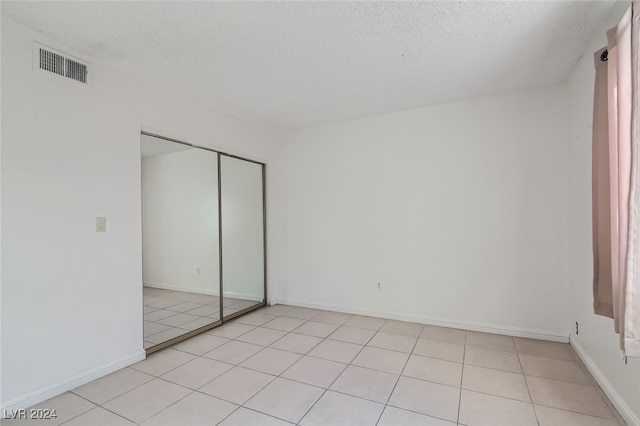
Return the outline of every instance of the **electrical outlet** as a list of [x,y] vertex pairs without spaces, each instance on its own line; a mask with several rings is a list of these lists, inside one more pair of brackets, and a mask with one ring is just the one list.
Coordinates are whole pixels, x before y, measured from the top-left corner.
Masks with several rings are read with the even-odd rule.
[[96,217],[96,232],[106,232],[106,217]]
[[379,282],[378,283],[376,288],[378,292],[383,292],[383,284]]

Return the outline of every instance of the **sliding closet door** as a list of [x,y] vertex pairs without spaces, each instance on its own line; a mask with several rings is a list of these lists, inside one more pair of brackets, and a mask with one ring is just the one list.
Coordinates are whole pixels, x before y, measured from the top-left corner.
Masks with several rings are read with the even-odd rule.
[[218,153],[144,134],[141,137],[143,275],[144,315],[144,348],[153,350],[168,344],[179,338],[220,321],[220,293],[218,197]]
[[223,297],[223,317],[228,317],[248,308],[264,302],[265,294],[264,211],[263,165],[227,156],[220,154],[220,176],[221,212],[220,216],[221,224],[222,279]]

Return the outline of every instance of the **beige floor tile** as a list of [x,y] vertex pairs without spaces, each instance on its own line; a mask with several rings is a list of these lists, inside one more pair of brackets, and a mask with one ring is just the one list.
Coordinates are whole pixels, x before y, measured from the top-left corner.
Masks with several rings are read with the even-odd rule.
[[102,404],[145,383],[152,380],[155,377],[130,368],[124,368],[74,389],[72,392],[96,404]]
[[322,311],[314,309],[300,307],[296,307],[283,314],[283,316],[300,319],[306,320],[310,320],[321,313]]
[[203,306],[205,305],[197,303],[191,302],[184,302],[179,304],[168,307],[167,310],[169,310],[179,312],[186,312]]
[[324,388],[329,387],[345,368],[347,366],[341,363],[313,357],[304,356],[282,374],[282,377],[301,382]]
[[620,426],[616,421],[576,413],[557,409],[538,405],[534,405],[535,409],[540,426]]
[[385,404],[391,394],[399,376],[394,374],[353,366],[348,366],[331,386],[331,390],[339,392]]
[[564,343],[552,342],[539,340],[516,338],[514,340],[518,353],[521,354],[552,358],[568,360],[570,361],[574,359],[568,344]]
[[509,336],[469,331],[466,334],[466,345],[469,346],[479,347],[487,349],[497,350],[509,352],[516,352],[513,338]]
[[261,346],[255,345],[248,343],[236,341],[229,341],[229,342],[203,355],[205,357],[231,364],[239,364],[264,348]]
[[[3,412],[3,417],[10,417],[7,419],[0,417],[0,423],[4,426],[37,426],[35,425],[50,426],[58,425],[89,411],[95,409],[96,405],[72,393],[67,392],[60,395],[33,406],[26,409],[22,419],[19,415],[11,419],[11,414],[8,413],[9,410]],[[49,418],[43,419],[31,416],[31,409],[38,410],[48,410]]]
[[[230,307],[236,304],[238,300],[238,299],[233,298],[223,297],[223,307],[225,308]],[[225,314],[226,316],[226,313]]]
[[281,378],[277,378],[252,398],[245,405],[246,407],[293,423],[297,423],[321,396],[325,390],[320,388],[297,382]]
[[170,329],[172,327],[165,325],[152,322],[145,322],[144,326],[143,327],[143,335],[145,338],[163,331]]
[[423,329],[423,325],[421,324],[406,322],[392,320],[388,320],[381,328],[379,331],[383,332],[390,333],[398,334],[413,337],[419,337]]
[[329,391],[328,390],[305,416],[299,424],[303,426],[332,426],[336,425],[347,426],[375,426],[385,405],[351,396]]
[[586,385],[582,385],[530,376],[526,376],[527,382],[532,399],[535,404],[548,406],[603,418],[614,419],[613,415],[594,387]]
[[145,303],[147,306],[155,308],[163,309],[180,303],[180,300],[163,299],[159,300],[159,301],[151,303]]
[[402,373],[402,375],[456,387],[460,387],[462,375],[462,364],[433,358],[411,355]]
[[269,329],[260,327],[250,331],[237,338],[236,340],[263,346],[267,346],[273,343],[277,340],[284,336],[286,332],[278,330]]
[[465,389],[518,400],[529,403],[531,402],[526,382],[522,374],[508,372],[469,365],[465,365],[463,374],[462,387]]
[[537,426],[537,421],[532,404],[505,398],[473,392],[466,390],[462,390],[460,406],[460,413],[459,424],[467,426],[496,426],[500,425],[509,426]]
[[330,360],[343,363],[350,363],[361,350],[364,346],[349,343],[330,340],[326,339],[309,352],[308,355]]
[[276,377],[267,374],[239,367],[235,367],[199,389],[199,391],[207,394],[239,405],[243,404],[262,389]]
[[207,332],[209,334],[216,336],[223,337],[229,339],[235,339],[244,334],[254,329],[256,327],[248,325],[235,322],[226,323]]
[[[63,421],[76,426],[134,424],[145,420],[149,424],[212,424],[222,421],[221,425],[282,426],[303,417],[300,424],[375,424],[387,398],[389,403],[379,420],[378,426],[453,426],[460,415],[459,424],[475,426],[536,425],[536,412],[541,426],[616,426],[615,413],[587,371],[574,357],[574,353],[567,344],[481,333],[281,305],[260,309],[214,329],[151,355],[148,360],[104,377],[39,405],[43,408],[56,408],[60,416],[57,420],[32,422],[4,420],[3,425],[56,425]],[[212,319],[198,313],[216,315],[220,300],[211,296],[156,290],[149,294],[145,288],[145,299],[157,307],[145,306],[145,348],[185,333],[184,327],[196,326]],[[225,298],[226,313],[243,308],[254,302]],[[147,321],[150,314],[160,321],[180,322],[193,316],[198,318],[175,327]],[[265,412],[236,406],[250,401]],[[95,406],[88,401],[104,404],[104,408]],[[536,406],[530,404],[529,391]]]
[[159,309],[147,314],[144,315],[144,320],[147,321],[155,322],[172,316],[177,315],[177,312],[168,310],[160,309]]
[[465,331],[457,329],[441,327],[436,326],[424,325],[420,337],[424,339],[440,341],[444,342],[465,345]]
[[240,364],[240,366],[251,369],[274,375],[279,375],[301,358],[301,355],[293,353],[270,348],[265,348]]
[[519,355],[525,375],[541,377],[587,385],[592,385],[589,379],[576,362],[557,359],[525,355]]
[[234,309],[238,309],[240,310],[255,306],[260,304],[261,303],[253,300],[240,300],[230,306]]
[[231,315],[240,311],[242,309],[237,309],[234,307],[224,307],[223,310],[223,315],[222,313],[223,318],[227,318],[227,321],[230,320],[226,317],[232,316]]
[[217,426],[291,426],[291,423],[251,410],[241,407]]
[[383,326],[386,321],[386,319],[363,316],[354,316],[350,319],[344,323],[345,326],[357,328],[361,328],[370,330],[377,331]]
[[408,354],[404,353],[386,350],[377,348],[365,347],[352,362],[353,365],[369,368],[394,374],[400,374],[409,356]]
[[143,423],[144,426],[174,426],[178,425],[199,426],[206,426],[215,425],[226,417],[239,407],[233,404],[202,393],[194,392],[162,411]]
[[205,305],[201,306],[201,307],[185,312],[194,315],[205,316],[209,316],[218,313],[218,318],[219,316],[219,306]]
[[372,330],[342,326],[332,333],[328,338],[334,340],[363,345],[367,344],[372,337],[376,334],[376,331]]
[[268,306],[262,309],[265,313],[272,315],[279,316],[284,315],[285,313],[290,311],[294,309],[294,307],[286,305],[271,305],[273,306]]
[[163,379],[194,390],[199,388],[219,376],[233,367],[232,365],[206,358],[199,357],[161,376]]
[[178,327],[187,330],[192,331],[197,329],[211,324],[215,322],[216,321],[211,318],[207,317],[199,317],[198,319],[185,323]]
[[188,330],[183,329],[175,327],[171,327],[168,329],[163,331],[147,337],[146,336],[145,341],[148,341],[157,345],[157,344],[165,342],[174,338],[188,333]]
[[122,417],[100,407],[97,407],[63,424],[66,426],[134,426],[136,424]]
[[178,314],[165,318],[155,321],[158,323],[174,327],[177,327],[181,325],[200,318],[199,316],[182,313],[178,313]]
[[421,413],[427,415],[454,422],[457,421],[460,389],[453,387],[420,380],[407,377],[400,377],[388,403],[391,406]]
[[214,349],[230,341],[228,339],[204,333],[190,338],[171,347],[174,349],[197,355],[201,355]]
[[166,373],[194,359],[194,355],[168,348],[154,353],[147,357],[147,359],[132,365],[131,368],[157,377]]
[[455,426],[457,423],[447,421],[433,417],[424,415],[393,407],[387,405],[377,425],[378,426]]
[[335,312],[327,311],[323,311],[318,315],[314,317],[314,321],[328,323],[338,325],[343,325],[347,321],[353,317],[353,315]]
[[325,323],[313,321],[309,321],[295,329],[296,333],[301,334],[308,335],[321,338],[325,338],[335,331],[339,326],[334,324]]
[[189,394],[191,390],[160,379],[155,379],[102,405],[107,409],[120,415],[136,423],[141,423]]
[[390,333],[379,332],[368,342],[367,346],[375,347],[379,348],[392,350],[400,352],[411,353],[417,341],[417,337],[408,336]]
[[282,317],[277,317],[272,320],[264,324],[263,323],[263,327],[289,332],[294,330],[306,322],[303,320],[294,318]]
[[260,312],[253,312],[246,315],[241,316],[234,320],[234,322],[250,325],[256,326],[260,326],[276,318],[276,316]]
[[516,353],[487,349],[476,347],[466,346],[464,360],[465,365],[471,365],[518,373],[522,373],[522,371],[519,359]]
[[462,363],[465,352],[465,345],[457,344],[419,338],[413,350],[413,354],[455,362]]
[[323,340],[316,337],[303,335],[295,333],[290,333],[273,343],[270,347],[291,352],[302,354],[306,354]]

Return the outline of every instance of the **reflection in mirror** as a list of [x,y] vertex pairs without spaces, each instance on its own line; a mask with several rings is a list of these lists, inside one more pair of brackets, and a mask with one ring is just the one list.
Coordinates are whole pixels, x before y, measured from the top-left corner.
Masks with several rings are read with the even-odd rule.
[[144,345],[146,349],[220,320],[219,278],[218,187],[217,153],[142,134],[141,139],[143,273],[144,319]]
[[222,155],[220,161],[222,257],[223,289],[223,314],[225,318],[238,312],[263,302],[265,297],[264,240],[263,165]]

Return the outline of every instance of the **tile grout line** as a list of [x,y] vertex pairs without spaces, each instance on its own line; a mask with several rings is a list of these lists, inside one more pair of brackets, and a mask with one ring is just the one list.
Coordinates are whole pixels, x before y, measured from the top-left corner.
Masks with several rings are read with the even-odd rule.
[[412,348],[407,357],[400,372],[388,397],[379,416],[377,422],[376,420],[375,426],[377,426],[381,419],[395,390],[400,379],[404,375],[402,375],[416,347],[423,329],[422,327],[418,336],[413,344]]
[[536,421],[536,425],[541,425],[540,424],[535,406],[528,383],[527,377],[524,370],[518,349],[518,347],[515,342],[515,339],[513,343],[516,350],[516,356],[521,369],[523,378],[525,382],[525,386],[526,386],[529,397]]
[[[353,360],[355,360],[366,346],[367,345],[363,345],[362,347],[341,372],[341,373],[337,375],[335,379],[329,385],[320,396],[305,413],[295,424],[299,424],[308,414],[329,390],[338,379],[351,364]],[[368,344],[375,335],[375,334],[367,341]],[[381,328],[387,321],[386,319],[379,328]],[[354,397],[352,394],[348,396]],[[327,339],[325,338],[323,341]]]
[[[246,400],[241,404],[237,404],[234,402],[228,401],[221,398],[217,398],[237,405],[238,407],[234,412],[238,410],[240,407],[274,418],[280,420],[290,423],[286,420],[282,419],[266,413],[261,412],[244,405],[248,402],[261,392],[268,386],[273,383],[276,379],[281,378],[284,380],[290,380],[280,376],[304,356],[304,354],[290,366],[286,368],[280,374],[276,375],[253,369],[242,366],[240,364],[246,361],[256,355],[264,351],[265,349],[270,348],[275,350],[279,350],[270,346],[286,336],[292,332],[285,332],[285,334],[268,345],[263,347],[259,351],[236,364],[234,364],[232,368],[228,370],[224,373],[208,382],[195,391],[197,391],[208,384],[215,380],[235,367],[242,368],[268,375],[275,377],[271,380],[254,393]],[[261,328],[261,325],[257,326],[250,324],[239,323],[237,324],[250,325],[254,327],[254,328],[243,333],[230,340],[237,341],[243,343],[255,344],[256,343],[244,342],[236,339],[258,328]],[[304,320],[303,324],[300,324],[299,328],[301,326],[310,320]],[[269,320],[262,324],[263,325],[272,320]],[[230,413],[227,417],[231,416],[234,413]],[[203,392],[199,392],[207,395],[209,394]],[[283,330],[275,330],[278,331],[285,331]],[[213,395],[209,395],[215,398]],[[280,317],[279,315],[275,317]],[[299,317],[295,319],[300,319]],[[272,328],[268,330],[273,330]],[[262,346],[261,344],[257,346]],[[299,353],[295,355],[300,355]],[[214,350],[218,348],[214,348]],[[286,317],[289,318],[291,317]],[[225,345],[220,345],[223,346]],[[224,361],[219,361],[222,362]]]
[[[250,370],[253,371],[264,374],[271,374],[269,373],[265,373],[264,371],[258,370],[245,366],[241,366],[240,364],[244,362],[248,359],[256,355],[261,352],[265,349],[267,348],[271,348],[271,345],[272,345],[287,335],[291,333],[293,333],[293,331],[286,334],[279,339],[275,341],[268,346],[263,346],[262,349],[254,354],[236,364],[231,364],[227,363],[227,364]],[[410,353],[404,352],[394,351],[389,349],[383,348],[377,348],[378,349],[389,350],[394,352],[401,353],[405,355],[409,355],[406,362],[405,363],[405,367],[411,355],[413,355],[413,351],[414,351],[418,341],[421,337],[418,336],[411,352]],[[508,397],[495,395],[490,393],[483,392],[477,391],[471,391],[473,392],[490,396],[494,396],[514,401],[523,402],[525,402],[524,401]],[[368,346],[372,339],[380,332],[379,330],[374,333],[371,338],[370,337],[366,344],[365,345],[361,345],[362,347],[358,353],[352,360],[356,358],[364,348],[368,347],[372,348],[376,348],[372,346]],[[361,397],[360,397],[346,393],[334,390],[330,391],[338,393],[345,395],[358,398],[375,403],[381,404],[380,403],[380,402]],[[317,359],[328,361],[337,362],[341,364],[340,362],[331,360],[307,354],[312,351],[314,349],[310,349],[308,353],[306,354],[300,354],[296,353],[297,355],[301,355],[301,358],[306,356],[311,357]],[[403,376],[406,377],[410,377],[419,380],[424,381],[435,384],[447,386],[456,388],[453,386],[438,382],[434,382],[434,381],[416,378],[409,376]],[[297,380],[281,377],[286,380],[290,380],[301,384],[308,385],[322,389],[324,389],[320,386],[314,385]],[[263,326],[256,326],[252,324],[248,324],[240,323],[241,324],[254,327],[253,329],[246,332],[242,334],[237,336],[237,337],[241,337],[241,336],[254,330],[258,328],[261,328]],[[465,344],[461,345],[462,347],[463,345],[463,362],[459,364],[463,365],[462,366],[463,369],[464,367],[464,363],[466,347],[466,331],[465,334]],[[346,367],[335,380],[332,383],[328,388],[325,388],[325,392],[322,393],[324,394],[328,390],[330,390],[329,387],[333,385],[333,384],[346,369]],[[367,367],[357,366],[355,367],[367,369],[373,371],[381,371],[383,370],[378,370],[373,368]],[[329,335],[328,337],[322,339],[316,346],[320,344],[327,339],[332,340],[334,339],[329,339]],[[402,371],[399,375],[398,380],[396,381],[396,385],[402,375],[403,370],[404,372],[404,366]],[[277,376],[276,377],[276,378],[282,376],[280,375],[285,373],[291,366],[290,365],[284,372]],[[345,364],[347,368],[352,365],[353,365],[351,362],[347,364]],[[385,407],[388,405],[388,401],[390,400],[390,396],[386,402]],[[238,340],[238,342],[244,343],[248,343],[250,342],[243,342],[245,341]],[[403,409],[404,408],[397,407],[390,405],[391,407]],[[462,390],[462,385],[460,385],[459,390],[460,388],[460,393]],[[250,399],[262,390],[263,388],[262,389],[252,396]],[[418,414],[425,415],[424,413],[415,412]],[[514,353],[514,352],[507,351],[503,351],[503,352]],[[454,361],[442,360],[443,361],[449,362],[453,362]],[[491,370],[500,371],[504,371],[502,370],[493,369]],[[459,399],[459,403],[458,412],[460,408],[460,401]],[[344,343],[348,343],[352,344],[354,343],[348,342],[342,342]],[[410,337],[414,337],[412,336],[407,336],[403,335],[401,336]],[[281,350],[276,348],[272,348],[272,349],[277,350]],[[441,360],[442,359],[436,358],[432,358],[435,359]],[[485,368],[486,367],[478,366],[481,368]],[[295,365],[298,361],[291,365]],[[370,329],[361,329],[364,330],[368,330]],[[255,343],[249,343],[255,345]],[[254,410],[252,410],[258,412],[260,411]],[[264,414],[269,415],[266,413],[261,413]],[[306,322],[311,321],[310,319]],[[312,337],[317,337],[315,336],[309,336]],[[257,346],[261,346],[263,345],[257,345]],[[462,375],[461,377],[461,382],[462,380]],[[285,331],[283,330],[278,330],[281,331]],[[287,352],[291,352],[289,351],[284,351]],[[418,356],[422,356],[420,355],[415,355]],[[221,362],[225,362],[223,361],[218,361]],[[409,411],[413,411],[411,410],[406,410]],[[425,340],[429,340],[431,339],[427,339]],[[516,355],[517,357],[517,353],[515,353]],[[430,358],[432,357],[428,357],[426,358]],[[211,380],[215,380],[215,378]],[[394,384],[394,388],[395,390],[395,386]],[[434,416],[430,416],[428,417],[432,417]],[[303,325],[302,323],[301,326]],[[234,340],[236,339],[231,339]],[[214,350],[216,349],[215,347]],[[244,407],[247,408],[249,407]],[[447,419],[442,419],[445,420]]]
[[465,359],[466,355],[467,341],[467,334],[465,330],[464,339],[463,352],[462,365],[460,381],[459,397],[458,406],[458,411],[456,420],[456,424],[459,424],[460,420],[461,402],[462,394],[462,390],[464,374]]
[[[268,348],[275,350],[280,350],[293,353],[299,356],[298,360],[283,370],[283,372],[277,375],[270,381],[262,387],[242,404],[238,404],[228,401],[238,407],[225,417],[221,422],[237,411],[240,407],[274,418],[279,419],[278,417],[249,408],[244,405],[256,395],[261,392],[278,378],[315,387],[323,390],[322,394],[306,412],[299,421],[301,421],[313,408],[318,402],[344,373],[349,366],[353,366],[353,362],[361,353],[367,347],[376,348],[373,346],[368,346],[375,337],[390,320],[385,320],[377,330],[372,330],[374,333],[360,349],[358,352],[332,382],[329,386],[325,388],[296,380],[280,377],[300,360],[304,357],[310,357],[325,360],[325,358],[316,357],[308,354],[316,347],[327,340],[336,341],[338,340],[332,339],[329,337],[342,327],[351,327],[344,324],[350,320],[348,320],[341,324],[326,323],[319,321],[314,321],[320,323],[338,326],[328,336],[324,337],[295,333],[297,329],[313,319],[322,313],[318,313],[313,317],[306,319],[285,316],[287,314],[270,315],[276,317],[260,325],[250,325],[253,328],[238,335],[232,339],[222,336],[212,336],[223,338],[228,340],[221,345],[214,348],[210,351],[205,352],[205,354],[215,350],[234,340],[238,342],[256,345],[254,343],[246,342],[236,339],[258,328],[262,328],[266,330],[274,330],[286,333],[266,346],[258,345],[255,346],[262,346],[260,350],[236,364],[232,364],[227,362],[214,359],[216,361],[231,366],[230,369],[212,379],[199,388],[195,390],[189,388],[172,382],[159,376],[155,376],[140,370],[132,368],[132,370],[151,376],[152,379],[135,387],[100,404],[93,403],[80,395],[76,394],[71,390],[70,393],[90,402],[94,407],[80,414],[65,421],[66,424],[73,419],[89,412],[98,407],[102,408],[120,417],[125,418],[124,416],[107,409],[103,405],[156,379],[182,387],[191,391],[183,397],[149,417],[151,418],[172,406],[176,404],[180,401],[196,392],[224,401],[226,400],[198,391],[204,386],[221,376],[235,367],[245,368],[249,370],[256,371],[265,374],[263,371],[257,370],[242,366],[240,364],[264,351]],[[320,339],[313,347],[303,354],[283,349],[275,348],[271,346],[290,334],[299,334]],[[291,318],[305,321],[291,331],[272,329],[263,325],[278,318]],[[414,343],[412,349],[409,353],[402,369],[387,400],[383,407],[382,411],[378,417],[376,424],[380,421],[384,412],[388,406],[395,407],[389,404],[389,402],[401,377],[402,377],[407,364],[413,353],[418,342],[422,338],[420,334]],[[460,419],[462,383],[464,375],[464,367],[466,364],[467,334],[465,330],[465,342],[463,345],[463,354],[459,401],[458,414],[458,423]],[[518,362],[522,372],[522,376],[524,377],[531,404],[533,408],[537,423],[539,422],[528,384],[527,377],[524,372],[520,355],[514,340],[514,346],[516,346],[516,350],[515,354],[518,358]],[[161,375],[165,375],[191,362],[198,358],[203,358],[209,360],[213,359],[204,356],[204,354],[195,354],[177,349],[174,350],[194,356],[194,358],[167,371]],[[607,418],[566,409],[548,406],[549,407],[560,410],[597,418],[611,420]],[[334,392],[345,395],[380,404],[380,402],[371,400],[346,393],[338,391],[332,390]],[[500,398],[522,402],[524,401],[483,392],[471,391],[476,393],[494,396]],[[556,381],[578,385],[582,385],[579,383],[572,382],[548,378],[541,376],[532,376],[530,377],[539,377],[543,379]],[[492,349],[487,347],[477,346],[471,346],[482,349],[499,351],[499,349]],[[400,353],[407,355],[407,352],[396,351],[392,349],[382,348],[377,348]],[[383,371],[373,368],[357,366],[355,367],[367,369],[374,371]],[[412,410],[396,407],[406,411],[413,412],[424,415],[426,414],[417,412]],[[498,371],[503,371],[505,370],[494,369],[490,367],[476,366],[481,368],[485,368]],[[561,358],[542,357],[540,358],[562,360]],[[365,328],[355,327],[362,330],[371,330]],[[238,324],[249,326],[248,324],[238,322]],[[440,360],[440,358],[426,357]],[[563,360],[576,363],[576,361]],[[541,406],[547,406],[544,404],[537,404]],[[403,334],[391,333],[403,336]],[[444,361],[453,362],[449,360],[442,360]],[[423,381],[431,382],[428,379]],[[595,386],[584,385],[585,386],[593,387]],[[351,342],[342,342],[352,344]],[[508,351],[500,351],[502,352],[510,352]],[[531,355],[536,357],[539,355]],[[434,340],[432,339],[424,339],[427,340]],[[423,355],[416,355],[417,356],[425,356]],[[419,380],[424,380],[422,379],[415,378]],[[609,407],[609,404],[605,404]],[[173,349],[172,345],[170,348]]]

